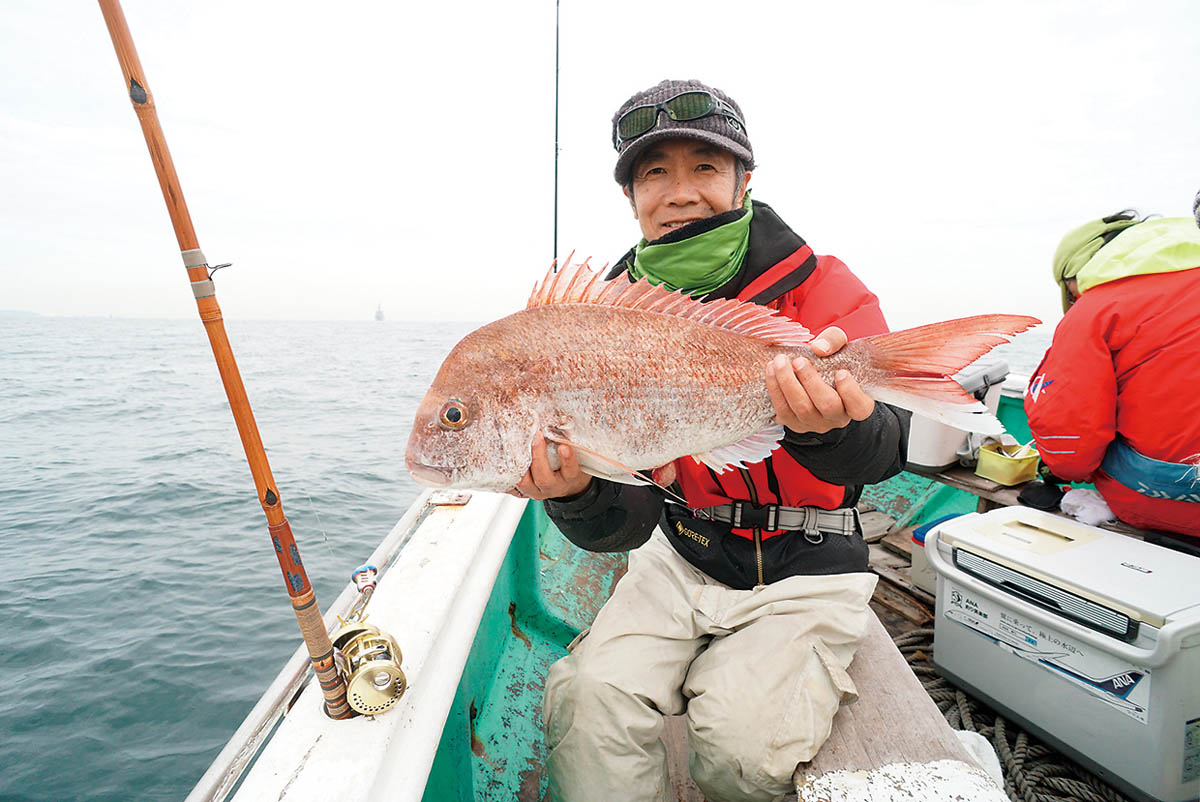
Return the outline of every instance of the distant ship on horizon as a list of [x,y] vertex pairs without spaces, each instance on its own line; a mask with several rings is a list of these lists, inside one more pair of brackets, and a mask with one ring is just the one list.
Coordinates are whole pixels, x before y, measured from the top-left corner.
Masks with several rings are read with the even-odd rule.
[[382,310],[381,304],[379,304],[375,313],[374,314],[374,319],[377,321],[383,321],[385,318],[384,314]]

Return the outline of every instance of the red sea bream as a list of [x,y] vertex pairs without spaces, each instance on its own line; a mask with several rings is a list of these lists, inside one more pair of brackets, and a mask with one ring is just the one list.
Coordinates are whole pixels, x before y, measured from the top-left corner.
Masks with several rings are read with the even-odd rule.
[[814,336],[799,324],[765,307],[729,299],[703,303],[642,280],[632,283],[623,275],[609,281],[582,264],[549,274],[533,291],[526,309],[484,326],[465,337],[447,357],[418,409],[406,452],[406,463],[416,481],[433,486],[503,491],[513,488],[530,467],[532,442],[537,431],[546,436],[551,467],[559,465],[555,442],[574,446],[582,469],[591,475],[640,484],[634,473],[649,470],[689,455],[719,471],[765,459],[783,437],[765,383],[766,366],[776,354],[807,357],[830,384],[838,370],[849,370],[867,394],[879,401],[910,409],[964,429],[998,434],[999,422],[949,376],[1012,336],[1040,322],[1031,316],[982,315],[854,340],[831,358],[815,357],[806,344]]

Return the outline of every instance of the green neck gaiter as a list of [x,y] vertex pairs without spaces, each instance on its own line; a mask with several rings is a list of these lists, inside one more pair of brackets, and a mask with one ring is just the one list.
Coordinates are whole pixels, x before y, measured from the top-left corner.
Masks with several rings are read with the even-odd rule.
[[738,272],[748,249],[753,208],[748,191],[741,209],[732,220],[682,240],[650,244],[643,238],[636,247],[633,262],[628,271],[635,280],[644,277],[654,285],[662,284],[671,290],[681,290],[695,297],[705,295],[726,283]]

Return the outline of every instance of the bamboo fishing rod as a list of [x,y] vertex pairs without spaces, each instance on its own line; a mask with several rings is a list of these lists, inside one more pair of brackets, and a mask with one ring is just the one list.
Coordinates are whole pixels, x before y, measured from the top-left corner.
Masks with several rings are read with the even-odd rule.
[[118,0],[98,0],[120,64],[129,96],[145,137],[201,318],[204,324],[266,518],[273,545],[297,620],[324,696],[326,713],[337,720],[353,715],[347,701],[345,682],[336,669],[333,648],[283,508],[253,415],[225,330],[208,266],[197,239],[189,213],[128,26]]

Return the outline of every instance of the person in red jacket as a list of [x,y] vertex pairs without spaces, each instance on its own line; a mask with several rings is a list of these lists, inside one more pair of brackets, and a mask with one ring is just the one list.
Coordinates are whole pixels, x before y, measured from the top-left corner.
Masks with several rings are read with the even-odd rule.
[[1064,315],[1026,393],[1025,408],[1042,459],[1054,475],[1070,481],[1093,482],[1117,518],[1138,527],[1200,536],[1200,377],[1200,229],[1192,218],[1138,220],[1134,212],[1124,211],[1083,225],[1065,236],[1054,257],[1054,274],[1063,291]]
[[[909,414],[868,398],[847,372],[829,387],[806,360],[780,358],[766,368],[763,379],[785,432],[779,448],[763,461],[718,473],[686,457],[654,473],[676,496],[668,499],[657,487],[620,484],[582,474],[570,448],[560,447],[561,471],[549,470],[542,442],[534,441],[532,467],[515,491],[545,502],[546,511],[571,543],[592,551],[630,551],[629,568],[590,628],[548,672],[544,705],[550,796],[558,802],[668,800],[665,752],[659,737],[665,715],[687,715],[692,776],[709,799],[768,800],[792,791],[792,774],[800,762],[810,760],[827,737],[838,706],[855,698],[846,668],[865,634],[874,583],[855,507],[863,485],[883,480],[903,469]],[[633,209],[644,238],[618,262],[609,277],[647,278],[707,301],[731,298],[768,305],[818,333],[813,349],[827,356],[851,339],[888,331],[877,299],[838,258],[817,255],[767,204],[750,199],[747,185],[755,162],[741,109],[728,95],[696,81],[665,81],[631,97],[613,118],[613,143],[619,155],[614,173]]]

